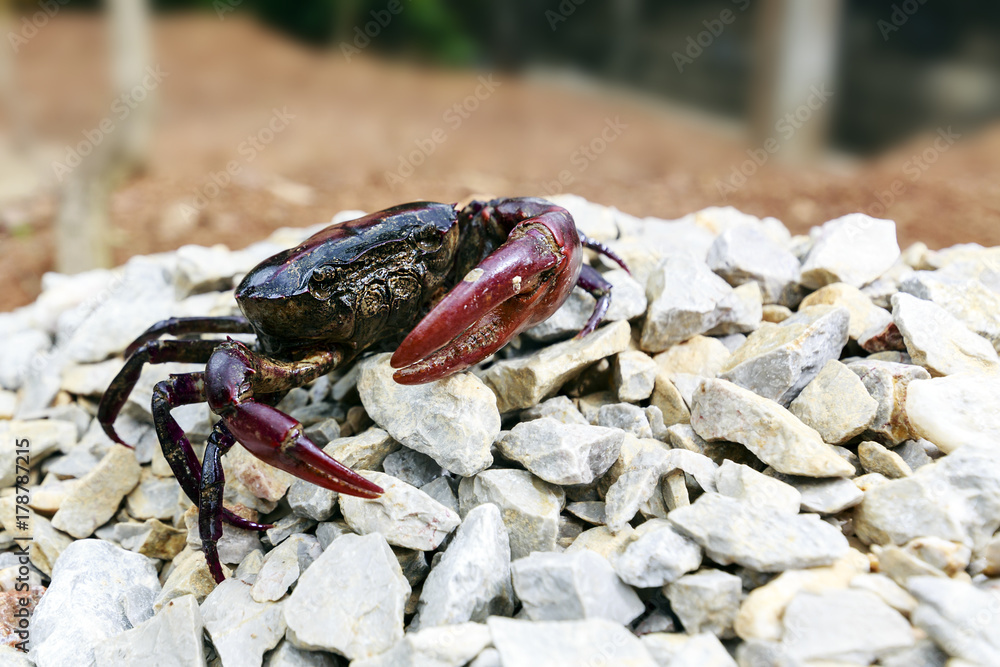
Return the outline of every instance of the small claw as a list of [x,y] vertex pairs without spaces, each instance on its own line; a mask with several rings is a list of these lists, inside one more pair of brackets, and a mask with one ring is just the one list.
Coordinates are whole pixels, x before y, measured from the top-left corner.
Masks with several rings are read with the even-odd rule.
[[374,498],[383,494],[383,489],[337,461],[328,455],[303,435],[301,425],[293,419],[270,406],[253,402],[248,402],[236,406],[231,413],[223,417],[227,428],[239,442],[258,458],[299,478],[332,491],[365,498]]
[[395,381],[405,384],[428,382],[469,367],[492,354],[523,330],[547,317],[561,305],[576,281],[579,273],[579,253],[565,252],[559,248],[543,224],[525,224],[514,231],[507,241],[464,277],[410,333],[397,349],[390,362],[392,367],[399,369],[394,376]]

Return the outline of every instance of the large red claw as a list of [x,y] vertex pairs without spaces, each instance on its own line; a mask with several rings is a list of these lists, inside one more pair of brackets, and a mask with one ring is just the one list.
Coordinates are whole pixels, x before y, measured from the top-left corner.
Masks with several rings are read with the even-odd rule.
[[432,381],[464,369],[484,359],[498,350],[521,331],[547,318],[563,303],[578,279],[582,261],[579,243],[569,244],[559,243],[547,222],[540,218],[518,226],[506,241],[457,284],[411,332],[394,353],[390,363],[397,371],[393,377],[399,384],[416,384]]
[[228,429],[239,442],[258,458],[301,479],[333,491],[363,498],[374,498],[383,494],[383,489],[337,461],[325,453],[301,433],[301,424],[272,407],[260,403],[248,402],[236,407],[233,413],[224,417]]

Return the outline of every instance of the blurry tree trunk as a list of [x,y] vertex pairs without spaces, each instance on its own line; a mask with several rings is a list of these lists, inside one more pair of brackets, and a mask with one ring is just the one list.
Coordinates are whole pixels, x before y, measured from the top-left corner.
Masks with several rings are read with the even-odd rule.
[[782,145],[777,157],[788,160],[815,157],[825,149],[831,106],[828,93],[833,92],[842,4],[841,0],[761,0],[758,6],[756,69],[752,91],[752,132],[755,145],[762,145],[770,138],[776,138]]
[[613,26],[612,37],[612,46],[609,61],[611,74],[622,80],[626,79],[631,71],[635,70],[634,63],[637,50],[640,25],[641,0],[619,0],[611,4]]
[[122,100],[129,113],[103,119],[101,123],[114,122],[113,131],[106,133],[101,129],[102,138],[80,164],[67,175],[62,189],[56,223],[57,244],[56,270],[65,273],[75,273],[93,268],[110,266],[112,262],[110,236],[110,206],[112,193],[126,179],[144,166],[149,145],[154,109],[155,79],[150,78],[151,58],[151,27],[147,0],[107,0],[106,4],[109,15],[113,82],[115,89],[115,100]]

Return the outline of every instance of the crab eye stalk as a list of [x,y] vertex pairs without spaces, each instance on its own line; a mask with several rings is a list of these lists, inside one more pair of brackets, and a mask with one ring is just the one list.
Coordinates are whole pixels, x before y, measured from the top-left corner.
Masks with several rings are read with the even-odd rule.
[[313,270],[310,277],[309,288],[310,293],[320,300],[328,300],[333,291],[334,287],[338,283],[339,273],[338,268],[328,265],[324,265]]

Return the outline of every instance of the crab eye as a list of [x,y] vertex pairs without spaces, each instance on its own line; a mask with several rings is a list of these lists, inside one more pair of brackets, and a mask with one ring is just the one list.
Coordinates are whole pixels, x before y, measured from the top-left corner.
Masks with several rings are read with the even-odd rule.
[[324,300],[328,299],[340,278],[340,270],[336,267],[329,265],[324,265],[313,270],[310,276],[309,290],[317,299]]
[[415,232],[412,237],[416,245],[420,250],[427,251],[431,251],[439,249],[441,245],[441,236],[435,227],[429,226],[421,229]]

